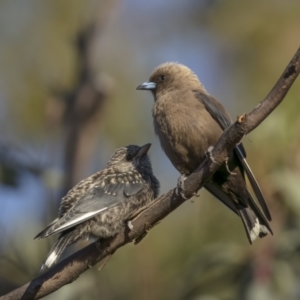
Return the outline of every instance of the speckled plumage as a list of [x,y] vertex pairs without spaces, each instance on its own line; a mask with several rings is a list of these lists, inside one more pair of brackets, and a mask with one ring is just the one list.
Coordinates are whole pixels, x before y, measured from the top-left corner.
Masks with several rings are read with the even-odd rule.
[[66,246],[74,243],[80,239],[89,238],[106,238],[115,235],[124,225],[127,220],[138,210],[149,203],[158,196],[160,186],[158,181],[153,174],[150,160],[147,154],[147,152],[151,145],[148,144],[142,147],[132,145],[117,149],[109,161],[106,168],[85,179],[80,182],[63,197],[59,208],[58,217],[36,236],[36,238],[44,238],[56,233],[61,232],[60,236],[50,251],[42,269],[51,267],[57,260],[62,253]]
[[[154,97],[155,102],[153,108],[154,129],[159,138],[162,148],[176,169],[182,174],[187,176],[197,168],[205,157],[209,147],[215,145],[225,129],[231,125],[231,118],[221,103],[209,95],[194,72],[187,67],[177,63],[166,63],[157,67],[150,77],[149,82],[140,85],[137,89],[150,90]],[[246,186],[245,175],[248,177],[257,198],[267,218],[271,221],[271,217],[263,196],[251,170],[245,159],[246,155],[242,144],[239,144],[230,155],[227,167],[224,163],[213,176],[211,181],[205,184],[205,188],[241,217],[250,243],[258,237],[262,237],[272,232],[267,220],[255,203]]]

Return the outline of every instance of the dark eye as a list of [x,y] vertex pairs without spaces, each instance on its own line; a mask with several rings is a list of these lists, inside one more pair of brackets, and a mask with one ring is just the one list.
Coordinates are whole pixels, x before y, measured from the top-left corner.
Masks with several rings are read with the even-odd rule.
[[128,161],[131,161],[132,159],[132,155],[128,154],[126,157],[127,162]]
[[159,77],[160,81],[164,81],[166,79],[165,75],[162,75]]

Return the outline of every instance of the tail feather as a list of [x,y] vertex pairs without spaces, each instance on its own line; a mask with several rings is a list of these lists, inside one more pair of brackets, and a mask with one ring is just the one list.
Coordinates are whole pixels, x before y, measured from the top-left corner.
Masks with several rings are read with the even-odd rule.
[[245,158],[246,154],[242,144],[241,144],[235,148],[235,152],[243,166],[243,168],[246,173],[252,188],[263,211],[268,221],[271,221],[272,219],[267,205],[262,192],[252,172],[250,167],[247,162]]
[[252,196],[250,192],[246,189],[245,198],[248,197],[247,207],[237,201],[233,201],[231,197],[225,192],[219,186],[213,182],[205,183],[205,188],[230,209],[241,217],[250,245],[258,237],[262,238],[268,234],[273,234],[270,226],[266,218],[260,210]]
[[241,207],[238,211],[244,225],[249,241],[252,244],[253,241],[258,237],[262,238],[268,234],[273,234],[272,230],[268,222],[256,204],[250,193],[249,194],[249,201],[248,205],[249,205],[247,208]]
[[69,244],[71,237],[72,239],[72,232],[68,232],[70,233],[65,234],[58,238],[58,239],[54,244],[49,252],[47,257],[45,261],[40,270],[40,273],[49,268],[53,266],[57,261],[63,252],[64,250],[70,243]]

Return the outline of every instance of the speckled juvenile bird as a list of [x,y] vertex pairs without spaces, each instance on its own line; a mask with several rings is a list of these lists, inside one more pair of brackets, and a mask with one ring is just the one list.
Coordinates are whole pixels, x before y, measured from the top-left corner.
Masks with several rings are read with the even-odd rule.
[[56,233],[61,233],[58,239],[53,246],[50,251],[45,262],[42,267],[41,271],[54,265],[66,247],[74,243],[80,239],[93,238],[106,238],[115,235],[124,225],[136,211],[149,203],[158,196],[160,186],[159,182],[153,174],[150,160],[147,154],[151,144],[147,144],[141,147],[135,145],[131,145],[117,149],[109,161],[106,168],[83,180],[70,190],[66,196],[62,198],[58,213],[58,217],[36,236],[36,238],[44,238]]
[[[155,101],[153,109],[154,127],[164,151],[174,166],[184,177],[192,173],[200,164],[205,157],[209,148],[215,145],[225,129],[232,124],[231,118],[223,106],[207,92],[194,72],[187,67],[177,63],[166,63],[157,67],[152,74],[149,81],[139,85],[138,90],[151,90]],[[205,184],[205,188],[232,210],[241,217],[250,243],[258,237],[262,237],[272,232],[267,220],[271,220],[270,214],[259,186],[245,158],[246,154],[242,144],[236,146],[228,159],[213,176],[211,181]],[[251,185],[265,215],[260,210],[246,186],[245,173],[249,179]]]

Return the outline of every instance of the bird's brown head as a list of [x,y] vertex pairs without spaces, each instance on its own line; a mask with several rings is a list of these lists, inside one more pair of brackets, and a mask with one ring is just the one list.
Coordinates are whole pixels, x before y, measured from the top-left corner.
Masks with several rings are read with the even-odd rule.
[[166,93],[178,90],[191,89],[196,89],[205,90],[203,86],[200,82],[196,74],[192,70],[185,66],[181,64],[172,62],[162,64],[155,69],[150,77],[149,81],[142,84],[137,87],[138,90],[149,90],[156,96]]

